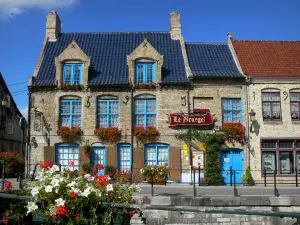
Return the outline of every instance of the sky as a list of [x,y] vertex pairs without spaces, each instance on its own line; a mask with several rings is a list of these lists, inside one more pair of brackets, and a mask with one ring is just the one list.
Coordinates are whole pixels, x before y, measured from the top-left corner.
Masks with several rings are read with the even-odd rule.
[[169,31],[169,13],[173,11],[179,11],[181,15],[182,28],[185,42],[227,42],[227,33],[232,31],[234,39],[251,40],[291,40],[300,41],[300,0],[294,0],[207,0],[153,0],[149,1],[127,0],[111,0],[107,1],[95,0],[0,0],[0,70],[20,110],[26,112],[28,103],[27,86],[28,77],[32,75],[38,59],[45,33],[46,16],[49,11],[56,10],[62,22],[62,32],[107,32],[116,31],[120,32],[135,31]]

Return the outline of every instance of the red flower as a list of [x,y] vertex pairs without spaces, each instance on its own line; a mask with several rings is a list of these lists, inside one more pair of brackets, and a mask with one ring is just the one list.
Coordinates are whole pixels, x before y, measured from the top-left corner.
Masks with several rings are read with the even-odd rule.
[[69,162],[69,166],[74,166],[75,164],[74,160],[70,160]]
[[40,167],[43,168],[49,168],[47,167],[52,168],[53,164],[50,162],[47,161],[43,161],[40,163]]
[[99,171],[104,170],[104,165],[103,164],[99,164],[98,166],[98,170],[101,170]]
[[11,189],[12,187],[12,183],[10,181],[6,181],[5,184],[5,191],[7,191]]
[[6,212],[3,216],[2,222],[5,224],[9,223],[8,222],[7,218],[9,214],[7,213]]
[[77,221],[79,221],[80,217],[78,216],[76,216],[75,219]]
[[130,211],[129,212],[129,213],[132,217],[135,213],[135,211],[134,210]]
[[51,216],[53,219],[57,219],[57,216],[55,214]]
[[98,186],[99,188],[103,188],[107,183],[108,181],[108,177],[101,174],[98,178],[97,183],[98,181]]
[[73,199],[77,197],[79,195],[75,192],[70,192],[70,197]]
[[57,214],[60,215],[64,215],[68,214],[68,208],[65,206],[61,206],[57,208]]

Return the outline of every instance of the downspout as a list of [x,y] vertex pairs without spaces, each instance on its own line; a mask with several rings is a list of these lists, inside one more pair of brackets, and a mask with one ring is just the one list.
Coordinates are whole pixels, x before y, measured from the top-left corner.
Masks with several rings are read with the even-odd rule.
[[30,157],[31,147],[30,143],[31,137],[30,138],[31,133],[30,135],[31,121],[31,92],[29,86],[28,89],[28,117],[27,134],[27,147],[26,152],[27,168],[27,178],[29,177],[30,173],[30,159],[31,161]]
[[134,108],[133,93],[133,88],[131,88],[131,149],[132,147],[131,162],[132,162],[131,165],[131,170],[133,174],[132,168],[133,169],[133,150],[134,148],[133,149],[134,144],[133,146],[134,142],[134,111],[133,113]]
[[246,76],[244,88],[244,96],[246,108],[245,117],[246,127],[247,125],[246,134],[247,145],[248,155],[247,164],[250,169],[250,147],[251,149],[250,142],[249,121],[249,108],[248,103],[249,105],[248,92],[248,85],[249,77]]

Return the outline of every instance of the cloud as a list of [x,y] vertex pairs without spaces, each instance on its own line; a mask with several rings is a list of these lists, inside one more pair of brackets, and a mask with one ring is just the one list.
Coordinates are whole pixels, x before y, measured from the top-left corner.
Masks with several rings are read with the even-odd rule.
[[25,108],[20,108],[20,111],[24,118],[28,121],[28,106],[23,107]]
[[5,20],[12,18],[24,12],[28,9],[33,8],[40,8],[45,9],[60,8],[67,7],[74,4],[78,2],[80,0],[0,0],[0,19]]

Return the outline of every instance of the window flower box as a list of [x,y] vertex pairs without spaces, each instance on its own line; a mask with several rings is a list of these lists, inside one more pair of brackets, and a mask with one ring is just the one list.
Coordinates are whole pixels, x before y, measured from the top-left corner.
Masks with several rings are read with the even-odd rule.
[[84,89],[84,85],[80,84],[71,84],[65,83],[67,84],[61,84],[59,88],[62,90],[66,91],[71,90],[82,90]]
[[94,133],[99,139],[101,141],[105,143],[116,143],[120,140],[122,135],[120,130],[116,127],[110,127],[108,128],[97,128]]
[[223,123],[222,126],[221,131],[225,133],[225,137],[226,141],[231,142],[231,143],[238,142],[243,145],[245,141],[245,128],[241,123],[233,122],[226,122],[228,123]]
[[137,142],[144,143],[152,142],[156,140],[156,139],[159,134],[159,133],[158,129],[154,126],[148,126],[144,127],[142,126],[138,126],[134,128],[134,136],[136,136]]
[[[23,157],[18,153],[14,151],[11,151],[7,152],[0,152],[0,159],[3,159],[4,161],[4,165],[5,169],[6,177],[13,177],[18,173],[23,173],[25,170],[25,162]],[[0,170],[2,173],[2,165],[0,165]]]
[[61,126],[58,128],[57,135],[61,137],[64,142],[69,143],[74,142],[79,138],[80,138],[82,132],[80,127],[78,126],[72,126],[71,128],[67,126]]
[[158,85],[154,82],[151,82],[147,83],[136,83],[134,86],[135,89],[156,89],[156,85]]

